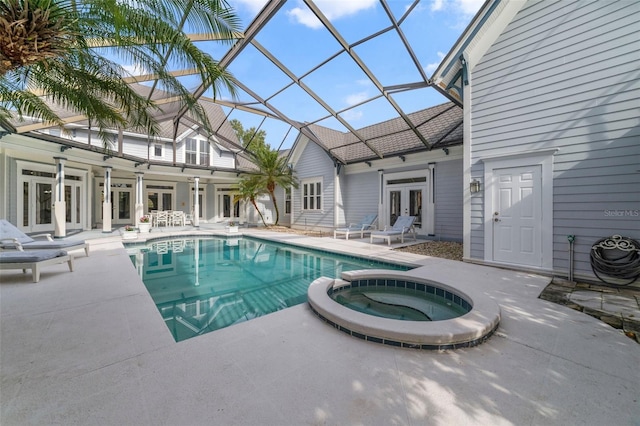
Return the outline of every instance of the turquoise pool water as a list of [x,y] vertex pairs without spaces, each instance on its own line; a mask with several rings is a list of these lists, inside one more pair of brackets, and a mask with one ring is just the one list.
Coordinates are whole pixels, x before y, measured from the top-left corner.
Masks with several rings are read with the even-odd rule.
[[377,268],[407,271],[407,267],[325,252],[248,238],[225,239],[221,238],[199,238],[193,237],[149,242],[145,245],[126,245],[131,259],[175,340],[180,341],[268,314],[307,301],[307,289],[311,282],[320,277],[339,277],[342,271]]

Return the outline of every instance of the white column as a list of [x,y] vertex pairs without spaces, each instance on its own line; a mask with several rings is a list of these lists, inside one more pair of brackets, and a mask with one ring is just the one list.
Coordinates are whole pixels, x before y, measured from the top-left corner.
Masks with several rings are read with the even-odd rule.
[[53,210],[54,232],[54,237],[61,238],[66,236],[66,211],[64,166],[66,158],[62,157],[54,157],[56,164],[56,170],[53,201],[54,203]]
[[136,227],[138,227],[140,222],[140,218],[144,215],[144,187],[143,178],[144,172],[136,172],[136,192],[135,215],[136,218],[135,223]]
[[379,176],[379,191],[378,214],[378,228],[383,229],[387,225],[386,221],[387,221],[386,217],[384,213],[384,204],[383,206],[384,200],[384,172],[383,168],[378,170]]
[[336,163],[334,167],[335,171],[334,178],[334,220],[333,226],[337,227],[343,224],[346,224],[346,218],[345,214],[344,203],[341,184],[342,180],[340,173],[341,166]]
[[[463,186],[462,190],[463,196],[463,259],[469,259],[471,256],[471,238],[472,212],[470,187],[469,183],[471,180],[471,149],[472,135],[471,130],[472,110],[472,97],[471,84],[472,76],[471,69],[467,69],[467,77],[469,84],[463,84],[463,177],[462,182]],[[465,60],[468,60],[468,55],[465,53]],[[489,236],[485,235],[485,238]]]
[[424,217],[422,218],[425,225],[424,231],[429,235],[435,235],[435,193],[434,195],[435,187],[435,163],[428,163],[428,173],[429,173],[427,181],[428,186],[427,189],[427,196],[426,205],[423,209],[423,217],[426,211],[426,218]]
[[199,177],[194,177],[194,202],[193,204],[194,208],[192,214],[193,212],[193,226],[198,227],[199,227],[199,213],[200,209],[199,202]]
[[104,183],[103,190],[104,195],[103,200],[103,233],[108,233],[112,232],[111,205],[112,207],[110,185],[111,187],[111,167],[105,167]]

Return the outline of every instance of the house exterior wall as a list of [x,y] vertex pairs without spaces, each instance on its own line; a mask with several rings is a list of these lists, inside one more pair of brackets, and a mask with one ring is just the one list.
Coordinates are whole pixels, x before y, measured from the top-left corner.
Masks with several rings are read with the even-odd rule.
[[438,162],[435,167],[435,182],[434,186],[435,200],[435,236],[440,239],[462,242],[463,198],[462,158],[454,160]]
[[[471,72],[471,177],[482,181],[484,170],[482,159],[522,152],[537,152],[554,149],[552,170],[553,184],[553,270],[565,272],[569,269],[567,235],[575,235],[575,275],[592,277],[589,255],[592,244],[601,238],[619,234],[640,240],[640,117],[638,106],[640,95],[640,45],[637,31],[640,19],[640,3],[633,1],[610,2],[562,1],[528,1]],[[483,197],[476,194],[471,196],[471,258],[484,259],[484,224],[489,219],[484,216]]]
[[226,168],[235,168],[235,162],[233,153],[228,151],[221,151],[217,149],[211,149],[211,154],[210,158],[211,162],[211,166],[215,167]]
[[204,211],[204,220],[207,222],[214,222],[216,214],[216,199],[215,184],[207,184],[205,188],[205,203],[206,205]]
[[[423,237],[451,241],[462,241],[463,189],[461,147],[451,148],[451,156],[443,154],[440,150],[407,156],[406,163],[396,159],[386,159],[369,167],[362,164],[347,166],[348,171],[343,182],[344,203],[346,223],[357,223],[366,215],[372,213],[378,213],[383,180],[396,173],[409,173],[414,172],[418,175],[423,175],[429,170],[429,164],[433,165],[434,173],[433,191],[434,203],[434,234],[427,236],[425,230]],[[382,229],[384,220],[378,220],[377,227]],[[429,200],[423,199],[424,206],[429,209]],[[382,179],[378,169],[383,170]],[[428,198],[430,190],[424,195]]]
[[380,183],[379,173],[375,170],[362,173],[347,175],[343,181],[343,197],[345,208],[345,224],[353,223],[360,223],[363,217],[370,214],[377,214],[378,210]]
[[[316,143],[310,142],[305,145],[304,150],[301,154],[299,159],[295,165],[296,175],[300,184],[300,188],[292,190],[293,218],[291,226],[295,228],[334,228],[334,201],[335,197],[334,190],[334,179],[335,169],[333,163],[326,153]],[[302,198],[303,184],[307,179],[320,179],[322,183],[322,210],[303,210]]]

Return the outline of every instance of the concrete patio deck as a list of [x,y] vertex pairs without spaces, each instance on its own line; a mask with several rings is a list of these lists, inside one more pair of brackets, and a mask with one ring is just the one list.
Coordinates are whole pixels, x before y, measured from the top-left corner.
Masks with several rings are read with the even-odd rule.
[[[77,256],[73,273],[61,265],[45,269],[39,284],[32,283],[30,274],[3,270],[0,287],[0,424],[5,425],[300,425],[304,424],[363,425],[442,425],[457,424],[490,425],[640,425],[640,346],[614,328],[586,314],[537,298],[551,279],[542,276],[393,251],[385,245],[250,230],[254,234],[282,241],[393,261],[413,262],[422,265],[417,272],[437,281],[446,277],[472,281],[500,305],[503,319],[496,333],[485,343],[473,348],[439,352],[388,347],[353,338],[321,322],[305,304],[178,343],[172,338],[117,235],[90,240],[91,257]],[[77,237],[90,238],[91,232]]]

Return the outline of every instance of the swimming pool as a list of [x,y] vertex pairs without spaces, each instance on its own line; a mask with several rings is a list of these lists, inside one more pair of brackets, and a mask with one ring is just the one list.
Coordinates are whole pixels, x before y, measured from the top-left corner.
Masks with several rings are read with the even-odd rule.
[[180,341],[265,315],[307,301],[307,290],[311,282],[320,277],[338,277],[345,271],[369,269],[409,270],[405,266],[319,251],[252,238],[219,238],[185,237],[150,241],[143,245],[135,244],[126,246],[131,259],[175,340]]

